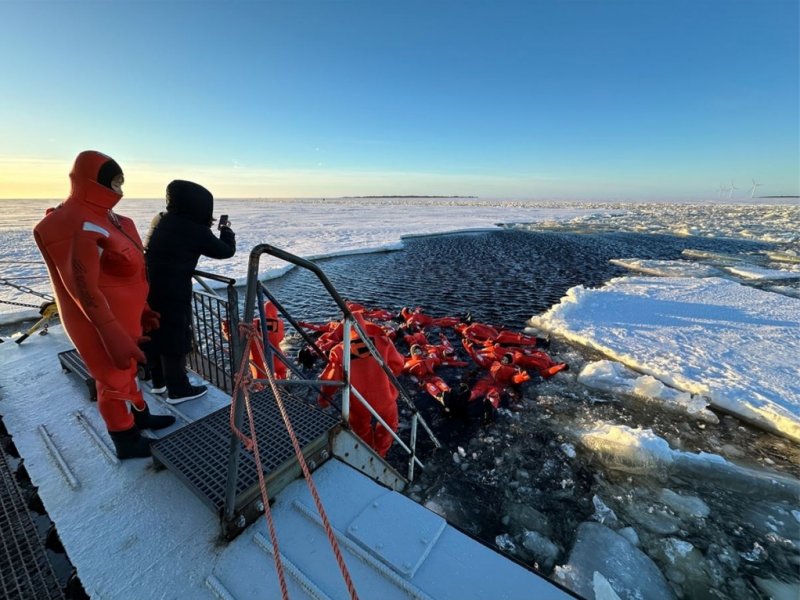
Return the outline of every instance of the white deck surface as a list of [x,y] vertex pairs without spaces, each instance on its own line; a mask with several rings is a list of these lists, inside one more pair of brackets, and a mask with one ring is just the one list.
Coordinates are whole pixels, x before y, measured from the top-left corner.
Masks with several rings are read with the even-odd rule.
[[[80,411],[110,449],[111,444],[95,406],[88,401],[85,387],[76,377],[62,373],[56,354],[72,347],[60,327],[53,327],[49,336],[33,336],[22,344],[0,343],[0,412],[16,446],[87,592],[93,599],[125,599],[280,598],[266,522],[262,519],[229,544],[220,542],[218,518],[167,470],[155,471],[150,460],[117,461],[105,454],[75,415]],[[380,486],[337,460],[330,460],[314,473],[314,480],[334,529],[339,532],[342,551],[360,598],[504,599],[567,598],[569,594],[447,525],[440,517],[401,495]],[[291,598],[349,598],[304,480],[296,480],[280,494],[274,505],[280,551],[284,555]],[[227,404],[221,391],[175,407],[193,419]],[[47,449],[41,427],[45,427],[72,475],[65,476]],[[148,398],[153,413],[167,413],[166,406]]]

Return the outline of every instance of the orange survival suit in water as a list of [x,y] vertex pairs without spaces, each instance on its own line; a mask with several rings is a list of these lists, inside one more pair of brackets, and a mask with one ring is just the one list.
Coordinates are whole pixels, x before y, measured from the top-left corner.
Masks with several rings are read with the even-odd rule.
[[[350,380],[351,384],[375,410],[393,431],[397,430],[398,424],[397,389],[353,329],[351,333],[351,345]],[[373,428],[371,414],[356,397],[352,396],[350,404],[350,425],[353,431],[379,454],[384,457],[393,443],[392,434],[377,422]],[[378,326],[365,320],[359,312],[353,314],[370,339],[386,365],[395,376],[402,372],[404,360],[384,331]],[[320,376],[320,380],[339,381],[343,379],[343,360],[344,344],[340,342],[330,352],[328,365]],[[320,397],[320,404],[327,405],[327,401],[336,391],[337,387],[322,387]]]
[[[62,204],[49,212],[34,228],[34,237],[46,263],[54,290],[62,323],[96,382],[98,395],[98,407],[120,455],[119,432],[125,432],[131,438],[123,441],[123,453],[133,452],[126,457],[149,454],[149,447],[140,443],[134,416],[129,410],[128,403],[143,414],[149,413],[136,379],[137,362],[144,362],[145,356],[137,344],[142,335],[142,323],[157,326],[158,315],[145,306],[148,289],[142,243],[132,220],[115,214],[110,210],[122,198],[121,187],[113,188],[97,182],[103,180],[103,170],[109,165],[121,176],[121,169],[110,157],[95,151],[85,151],[78,155],[70,175],[72,186],[71,194]],[[148,426],[146,419],[141,425]]]
[[[287,365],[274,354],[281,352],[280,345],[284,338],[285,332],[285,325],[278,313],[277,307],[270,301],[266,301],[263,305],[266,319],[268,339],[269,343],[272,347],[272,371],[277,379],[286,379],[287,373]],[[251,364],[250,370],[253,379],[267,379],[265,363],[260,353],[253,348],[250,353],[249,357]],[[223,336],[226,340],[230,339],[229,323],[223,320],[222,327]],[[256,316],[253,323],[260,335],[260,318]]]
[[[274,373],[277,379],[286,379],[287,373],[287,369],[286,364],[273,354],[281,352],[280,345],[284,338],[285,332],[285,327],[283,321],[280,317],[276,306],[271,301],[265,301],[264,307],[268,340],[273,349],[272,365]],[[254,360],[257,371],[260,371],[257,377],[266,378],[265,367],[260,355],[250,356]],[[260,327],[260,319],[254,319],[254,325]]]

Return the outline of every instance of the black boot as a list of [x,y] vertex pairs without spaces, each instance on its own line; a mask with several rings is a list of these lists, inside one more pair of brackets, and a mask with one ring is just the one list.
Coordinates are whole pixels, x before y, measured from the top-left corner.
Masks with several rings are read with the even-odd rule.
[[175,423],[175,417],[170,415],[154,415],[150,413],[149,407],[145,404],[144,410],[138,411],[135,406],[132,406],[132,412],[136,426],[140,429],[148,429],[155,430],[168,427]]
[[128,430],[117,432],[108,432],[115,446],[117,457],[122,460],[130,458],[145,458],[151,456],[150,445],[150,441],[141,436],[138,427],[135,425]]

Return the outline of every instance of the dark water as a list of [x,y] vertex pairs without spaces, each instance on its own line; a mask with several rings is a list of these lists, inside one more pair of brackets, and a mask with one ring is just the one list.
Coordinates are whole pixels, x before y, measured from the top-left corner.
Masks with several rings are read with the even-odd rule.
[[[680,598],[723,597],[764,598],[754,578],[791,580],[799,562],[795,552],[763,523],[787,516],[786,503],[763,503],[735,490],[716,489],[676,473],[621,474],[578,450],[575,457],[564,451],[575,443],[569,432],[597,421],[649,429],[685,452],[733,453],[741,464],[757,468],[766,464],[789,475],[800,476],[798,449],[786,441],[722,416],[719,425],[702,424],[653,406],[585,390],[574,378],[584,361],[600,358],[556,340],[548,352],[573,367],[569,374],[526,384],[521,402],[500,410],[493,420],[458,418],[443,413],[437,403],[409,383],[408,389],[445,448],[433,453],[431,444],[418,443],[427,466],[409,490],[411,496],[443,514],[462,529],[552,576],[556,565],[566,562],[579,524],[597,514],[596,496],[616,513],[617,526],[632,526],[639,536],[641,549],[667,574],[672,591]],[[770,245],[743,241],[617,233],[499,232],[409,239],[403,251],[322,260],[317,262],[342,296],[367,305],[397,310],[406,305],[420,306],[433,316],[472,314],[475,320],[521,330],[529,318],[553,306],[573,285],[596,286],[629,272],[608,262],[611,258],[680,259],[682,250],[688,248],[726,254],[757,253]],[[319,321],[338,318],[337,311],[313,276],[298,269],[267,285],[295,317]],[[707,519],[683,518],[669,511],[659,499],[665,488],[687,496],[702,497],[713,513]],[[701,557],[690,565],[672,563],[664,539],[689,540]],[[553,543],[549,554],[523,545],[530,529],[543,534]],[[463,376],[459,369],[443,369],[438,373],[451,383]],[[404,473],[403,454],[393,448],[388,458]],[[401,407],[401,431],[407,433],[409,411]],[[401,341],[397,349],[408,352]]]
[[[574,285],[598,286],[612,277],[623,275],[628,271],[608,263],[611,258],[680,259],[682,249],[690,248],[722,253],[755,252],[770,245],[739,241],[616,233],[593,234],[535,233],[507,230],[489,233],[441,236],[406,240],[406,248],[402,251],[322,260],[317,262],[341,295],[368,305],[397,310],[406,305],[420,305],[431,315],[455,315],[471,312],[476,320],[520,329],[530,317],[551,307]],[[336,311],[324,299],[315,277],[297,270],[278,280],[269,282],[269,288],[293,311],[322,319],[336,317]]]

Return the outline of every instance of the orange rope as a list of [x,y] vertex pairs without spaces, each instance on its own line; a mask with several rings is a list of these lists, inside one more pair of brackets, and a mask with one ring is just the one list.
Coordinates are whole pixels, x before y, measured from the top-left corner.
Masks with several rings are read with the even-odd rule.
[[[279,391],[274,381],[272,371],[268,367],[267,372],[268,380],[288,433],[289,433],[296,455],[308,487],[321,518],[327,536],[349,593],[352,600],[358,600],[357,592],[351,578],[334,533],[317,491],[296,436],[293,430],[288,413],[281,398]],[[263,364],[267,364],[262,342],[252,325],[242,324],[240,328],[248,338],[246,350],[250,348],[254,339]],[[255,431],[251,416],[251,433],[255,440]],[[248,395],[245,395],[246,400],[249,412],[249,404]],[[259,464],[259,476],[261,480],[261,469]],[[262,495],[266,493],[265,487],[262,491]],[[276,541],[272,543],[277,549]],[[240,367],[240,375],[243,368]]]
[[[235,378],[235,384],[232,396],[230,415],[230,423],[231,429],[240,440],[248,451],[253,452],[254,460],[256,464],[262,501],[264,505],[264,512],[268,526],[270,538],[274,551],[274,559],[280,587],[283,600],[289,600],[289,595],[279,549],[278,540],[270,507],[268,494],[262,468],[249,394],[249,388],[252,381],[248,361],[242,360],[239,370]],[[236,400],[240,389],[242,390],[251,434],[249,438],[235,426],[234,419]],[[250,347],[254,336],[246,331],[247,325],[243,324],[240,329],[248,338],[244,356],[248,356]],[[249,329],[253,329],[251,324]]]

